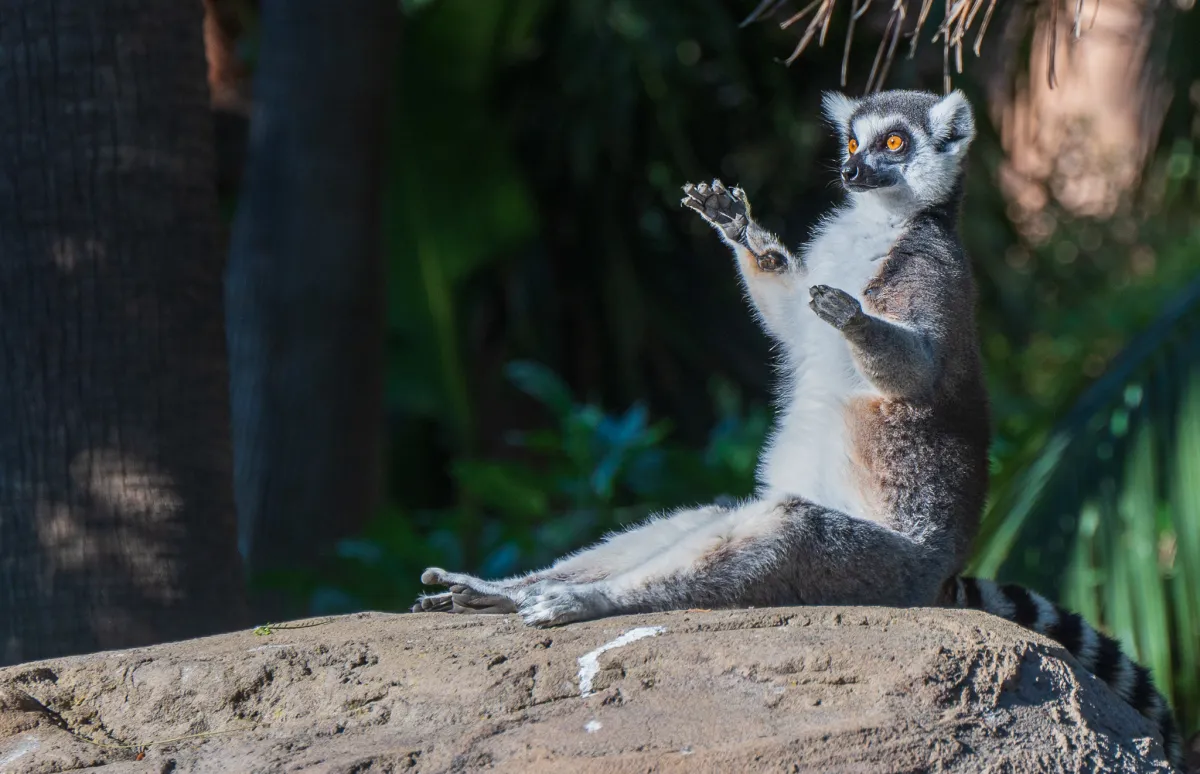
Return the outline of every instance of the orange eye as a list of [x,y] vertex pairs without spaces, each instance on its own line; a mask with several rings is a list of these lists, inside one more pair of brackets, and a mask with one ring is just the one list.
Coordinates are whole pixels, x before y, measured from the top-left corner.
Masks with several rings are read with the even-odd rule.
[[859,146],[857,140],[853,138],[848,140],[848,150],[850,154],[854,154],[857,150]]
[[889,151],[899,151],[904,145],[904,140],[899,134],[890,134],[886,140],[886,146]]

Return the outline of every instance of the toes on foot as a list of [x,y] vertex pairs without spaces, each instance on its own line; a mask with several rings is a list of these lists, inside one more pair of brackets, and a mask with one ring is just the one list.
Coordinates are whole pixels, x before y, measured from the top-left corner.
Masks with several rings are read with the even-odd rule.
[[587,618],[587,603],[580,593],[565,589],[551,589],[540,593],[529,595],[518,602],[518,611],[526,625],[543,627],[560,625]]
[[429,595],[421,595],[416,602],[411,608],[411,612],[417,613],[428,612],[446,612],[450,611],[452,603],[452,595],[449,593],[440,593]]
[[421,583],[428,585],[445,585],[444,577],[447,573],[443,569],[435,567],[429,567],[421,574]]

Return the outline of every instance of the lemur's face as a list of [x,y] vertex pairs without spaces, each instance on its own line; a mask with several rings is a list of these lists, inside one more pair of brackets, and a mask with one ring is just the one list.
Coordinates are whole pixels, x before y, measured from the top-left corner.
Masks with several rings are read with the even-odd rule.
[[835,93],[826,94],[822,103],[826,116],[839,132],[843,144],[841,178],[844,186],[853,193],[879,192],[890,197],[915,200],[924,205],[937,204],[950,196],[961,173],[963,159],[974,135],[974,123],[970,105],[958,90],[943,98],[926,92],[889,90],[857,100]]

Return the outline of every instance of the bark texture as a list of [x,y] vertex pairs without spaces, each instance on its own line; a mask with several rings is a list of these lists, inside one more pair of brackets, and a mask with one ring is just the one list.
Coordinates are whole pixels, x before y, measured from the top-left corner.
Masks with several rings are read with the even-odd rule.
[[143,0],[0,0],[0,661],[7,662],[189,637],[236,627],[243,621],[242,579],[235,541],[226,356],[221,303],[222,267],[200,2]]
[[[380,222],[385,127],[397,30],[395,0],[266,0],[262,4],[262,51],[255,79],[248,169],[234,229],[227,295],[235,440],[235,478],[242,550],[251,573],[258,576],[310,566],[343,535],[360,525],[374,510],[380,488],[383,413],[384,304]],[[258,596],[259,614],[276,619],[287,612],[280,597]]]

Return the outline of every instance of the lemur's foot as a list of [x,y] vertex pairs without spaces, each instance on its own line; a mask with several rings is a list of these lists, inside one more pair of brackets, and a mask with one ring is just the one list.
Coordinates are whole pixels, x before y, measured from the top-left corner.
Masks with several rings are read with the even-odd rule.
[[856,326],[866,319],[859,301],[845,291],[825,285],[815,285],[810,288],[811,301],[809,305],[819,317],[840,331]]
[[516,604],[510,595],[492,583],[461,573],[451,573],[439,568],[427,568],[420,578],[426,585],[438,585],[449,586],[449,592],[418,596],[417,602],[411,607],[411,612],[444,612],[466,614],[496,614],[513,613],[517,611]]
[[410,611],[414,613],[437,612],[461,614],[505,614],[517,612],[516,603],[506,595],[483,593],[462,585],[454,585],[449,592],[420,595]]
[[714,179],[711,184],[702,183],[695,185],[688,183],[683,186],[685,196],[680,203],[700,214],[708,223],[718,229],[731,241],[740,241],[749,221],[750,214],[749,205],[744,193],[740,188],[726,189],[719,179]]
[[745,248],[755,257],[759,270],[766,272],[780,272],[787,269],[788,261],[784,252],[780,250],[774,237],[755,225],[751,219],[750,207],[745,192],[740,188],[727,189],[719,179],[714,179],[711,184],[687,184],[683,186],[684,196],[680,203],[697,212],[707,222],[719,231],[727,242]]
[[583,584],[548,584],[536,589],[531,589],[518,596],[518,611],[527,625],[545,627],[598,618],[608,614],[610,606],[605,598],[591,586]]
[[414,613],[429,612],[452,612],[452,594],[448,592],[444,593],[428,594],[423,594],[419,595],[416,602],[411,608],[410,612]]

